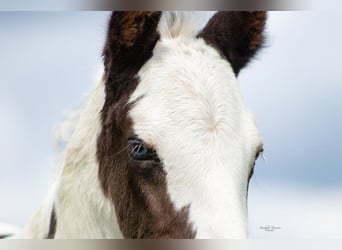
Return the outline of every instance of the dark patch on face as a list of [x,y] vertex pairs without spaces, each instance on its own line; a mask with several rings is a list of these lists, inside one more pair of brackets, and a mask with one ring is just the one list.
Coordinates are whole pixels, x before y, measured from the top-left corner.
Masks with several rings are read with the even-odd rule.
[[133,137],[132,122],[127,115],[133,104],[128,104],[128,100],[139,82],[136,75],[140,68],[152,55],[152,51],[159,37],[156,29],[161,13],[157,12],[114,12],[110,20],[107,41],[103,52],[105,67],[105,92],[106,96],[105,103],[101,112],[102,129],[97,142],[97,157],[99,164],[99,170],[98,175],[104,194],[113,202],[119,226],[125,238],[195,238],[195,233],[188,221],[188,208],[184,208],[180,211],[175,210],[167,192],[166,181],[166,175],[161,162],[149,161],[136,161],[130,158],[129,151],[128,138]]
[[264,40],[264,36],[263,32],[265,27],[266,17],[266,12],[262,11],[248,12],[243,11],[241,12],[233,12],[221,11],[214,15],[203,30],[198,36],[202,38],[210,45],[216,48],[230,62],[235,73],[237,76],[240,71],[256,54],[259,49],[263,46]]
[[51,213],[50,220],[49,228],[48,235],[47,233],[46,239],[53,239],[55,236],[57,225],[57,220],[54,206],[53,209]]

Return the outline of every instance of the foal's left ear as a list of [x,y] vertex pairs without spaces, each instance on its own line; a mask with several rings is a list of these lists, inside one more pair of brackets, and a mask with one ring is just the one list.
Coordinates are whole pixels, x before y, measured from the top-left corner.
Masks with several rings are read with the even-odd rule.
[[209,44],[218,49],[227,59],[230,62],[235,73],[237,76],[240,71],[251,59],[263,45],[264,41],[264,31],[266,19],[266,12],[262,11],[250,12],[230,12],[222,11],[216,13],[209,21],[205,28],[203,30],[198,36],[204,39]]

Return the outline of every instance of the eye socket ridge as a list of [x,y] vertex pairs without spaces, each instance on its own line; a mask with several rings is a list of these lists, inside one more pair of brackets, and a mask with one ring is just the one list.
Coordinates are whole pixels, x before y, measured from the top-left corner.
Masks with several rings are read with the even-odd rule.
[[265,151],[264,150],[262,147],[257,153],[255,157],[255,161],[259,158],[260,154],[261,154]]
[[130,157],[135,160],[142,161],[151,161],[160,162],[160,160],[156,152],[153,148],[149,148],[141,139],[135,138],[131,138],[128,140],[129,148],[130,148],[129,153]]
[[249,173],[248,178],[248,182],[249,184],[250,180],[252,177],[254,173],[254,170],[255,164],[260,155],[261,154],[265,151],[264,150],[262,147],[257,153],[255,157],[255,159],[252,167]]

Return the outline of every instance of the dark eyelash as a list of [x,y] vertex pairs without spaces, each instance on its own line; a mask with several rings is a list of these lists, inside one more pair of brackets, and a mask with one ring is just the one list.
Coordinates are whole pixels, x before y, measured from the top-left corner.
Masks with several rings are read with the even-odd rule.
[[160,160],[155,150],[152,148],[147,147],[142,140],[136,137],[131,137],[128,139],[128,143],[130,147],[130,151],[129,153],[131,158],[140,161],[145,161],[152,160],[156,162],[160,162]]

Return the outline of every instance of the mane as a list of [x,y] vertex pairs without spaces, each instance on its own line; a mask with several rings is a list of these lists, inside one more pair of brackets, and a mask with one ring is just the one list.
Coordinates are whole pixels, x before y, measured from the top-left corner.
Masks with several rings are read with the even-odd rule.
[[163,12],[160,20],[159,27],[159,31],[162,39],[166,38],[169,39],[174,39],[180,37],[184,37],[193,38],[197,36],[198,34],[204,27],[215,12],[214,11],[186,12],[177,11],[173,12]]
[[[63,193],[67,194],[69,185],[71,185],[70,178],[74,172],[82,171],[83,164],[93,164],[96,160],[96,154],[95,150],[97,137],[100,129],[100,111],[104,102],[104,84],[102,75],[98,76],[96,82],[90,93],[86,95],[84,103],[79,107],[72,111],[67,113],[63,121],[55,127],[54,140],[57,152],[58,166],[55,170],[55,177],[52,182],[48,194],[42,203],[39,209],[30,220],[23,232],[17,234],[17,238],[45,238],[50,224],[50,216],[55,204],[58,191],[58,188],[61,184],[67,186]],[[105,213],[110,213],[103,203],[100,202],[96,205],[101,209],[106,209]],[[94,190],[93,196],[100,196]],[[94,169],[91,173],[97,173]]]
[[[95,83],[92,87],[89,93],[85,94],[83,102],[81,105],[73,110],[66,112],[62,121],[55,127],[54,134],[54,143],[58,154],[62,154],[67,149],[68,145],[71,141],[75,144],[80,140],[79,136],[85,137],[92,138],[95,131],[89,127],[94,124],[85,123],[90,120],[88,119],[96,120],[98,114],[93,113],[95,109],[100,110],[104,102],[104,93],[103,70],[97,74],[94,81]],[[83,145],[78,144],[79,148]]]

